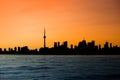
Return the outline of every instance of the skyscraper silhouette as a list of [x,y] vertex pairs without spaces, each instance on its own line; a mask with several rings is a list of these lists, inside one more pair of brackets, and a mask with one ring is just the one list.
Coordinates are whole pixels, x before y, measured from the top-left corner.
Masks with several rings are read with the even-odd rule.
[[44,41],[44,48],[46,48],[46,31],[44,27],[44,37],[43,35]]

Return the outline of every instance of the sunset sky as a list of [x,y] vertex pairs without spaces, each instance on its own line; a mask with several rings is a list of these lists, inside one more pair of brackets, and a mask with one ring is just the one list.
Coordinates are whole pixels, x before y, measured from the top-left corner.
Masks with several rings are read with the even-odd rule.
[[0,0],[0,47],[3,48],[13,47],[18,46],[22,46],[20,47],[27,45],[31,49],[43,47],[43,37],[44,27],[46,28],[47,44],[48,48],[53,46],[53,42],[58,41],[62,42],[67,40],[70,44],[72,44],[77,45],[80,40],[86,39],[87,42],[94,40],[96,41],[96,44],[102,44],[102,45],[107,41],[113,43],[113,45],[119,45],[120,47],[120,0]]

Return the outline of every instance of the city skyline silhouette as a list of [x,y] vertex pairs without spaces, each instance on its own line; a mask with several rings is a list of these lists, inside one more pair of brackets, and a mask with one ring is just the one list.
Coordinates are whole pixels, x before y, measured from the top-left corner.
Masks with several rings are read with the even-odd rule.
[[86,42],[86,40],[83,40],[78,43],[78,45],[73,45],[72,43],[69,49],[68,45],[68,41],[64,41],[61,45],[59,41],[58,42],[54,42],[54,46],[50,48],[46,46],[46,30],[44,27],[43,41],[44,45],[43,43],[43,47],[39,48],[39,50],[35,49],[31,50],[28,46],[20,47],[14,47],[14,49],[12,48],[8,48],[8,51],[5,47],[3,51],[1,47],[0,50],[0,54],[21,54],[22,56],[22,54],[26,55],[24,54],[31,55],[117,55],[115,54],[120,55],[120,47],[116,45],[114,46],[111,44],[113,43],[105,42],[104,47],[101,47],[101,45],[96,45],[94,40],[90,42]]

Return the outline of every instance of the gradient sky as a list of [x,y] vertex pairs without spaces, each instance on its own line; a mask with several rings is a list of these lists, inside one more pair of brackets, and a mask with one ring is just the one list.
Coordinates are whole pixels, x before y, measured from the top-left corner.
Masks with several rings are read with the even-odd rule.
[[53,46],[53,42],[58,41],[62,42],[67,40],[70,43],[75,45],[84,38],[89,42],[89,41],[94,40],[96,41],[96,44],[104,44],[104,42],[108,41],[113,43],[113,45],[120,45],[120,0],[0,0],[0,46],[1,48],[5,48],[17,46],[24,46],[26,45],[33,49],[43,47],[43,37],[44,27],[46,28],[47,42],[47,46],[49,47]]

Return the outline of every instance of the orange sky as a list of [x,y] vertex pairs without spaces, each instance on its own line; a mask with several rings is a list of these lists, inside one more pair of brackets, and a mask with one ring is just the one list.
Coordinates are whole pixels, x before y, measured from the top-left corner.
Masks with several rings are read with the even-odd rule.
[[84,38],[88,41],[95,40],[97,45],[98,44],[102,44],[107,41],[112,42],[114,46],[115,45],[120,45],[120,4],[119,6],[120,0],[0,0],[0,46],[1,48],[5,48],[17,46],[24,46],[26,45],[33,49],[43,47],[43,35],[44,27],[46,28],[47,34],[47,46],[49,47],[53,46],[53,42],[58,41],[62,42],[66,40],[70,43],[73,44],[78,45],[76,44]]

